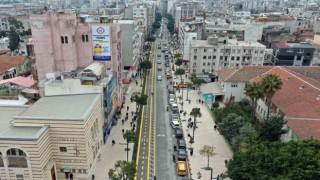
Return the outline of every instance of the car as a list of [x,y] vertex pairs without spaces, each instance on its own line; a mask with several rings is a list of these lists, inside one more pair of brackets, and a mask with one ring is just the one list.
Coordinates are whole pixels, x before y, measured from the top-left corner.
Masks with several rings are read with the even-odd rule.
[[157,57],[161,57],[161,54],[158,54]]
[[168,97],[170,99],[175,99],[175,95],[173,94],[169,94]]
[[160,64],[161,64],[161,60],[158,60],[157,63]]
[[157,76],[157,80],[160,81],[162,80],[162,76],[158,75],[160,76]]
[[166,69],[166,73],[170,73],[170,70]]
[[185,84],[177,84],[172,86],[174,87],[172,88],[187,88],[187,85]]
[[162,71],[162,67],[160,66],[158,66],[157,70],[160,71]]
[[169,95],[171,94],[175,95],[173,94],[175,93],[173,89],[168,89],[168,93]]
[[165,67],[167,68],[165,69],[170,71],[172,69],[169,67]]
[[171,79],[172,77],[173,76],[169,73],[167,73],[166,76],[167,79]]
[[183,176],[187,175],[187,163],[184,161],[177,161],[177,173],[179,176]]
[[171,109],[175,111],[179,111],[178,104],[172,103],[171,105]]
[[169,99],[169,104],[174,104],[175,103],[175,99]]
[[187,152],[184,150],[178,150],[177,154],[178,160],[179,161],[186,161],[187,157]]
[[171,117],[171,121],[179,121],[179,116],[175,116],[177,115]]
[[186,144],[185,140],[181,139],[178,139],[177,141],[177,145],[178,149],[186,149]]
[[170,124],[173,129],[180,128],[180,125],[178,121],[171,121],[171,123]]

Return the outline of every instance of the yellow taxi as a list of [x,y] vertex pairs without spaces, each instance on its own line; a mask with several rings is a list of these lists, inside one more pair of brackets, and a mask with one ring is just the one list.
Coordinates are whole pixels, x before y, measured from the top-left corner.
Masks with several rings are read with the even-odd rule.
[[167,73],[166,76],[167,79],[171,79],[172,77],[173,76],[169,73]]
[[177,161],[177,174],[181,176],[183,176],[187,175],[187,165],[185,161]]
[[187,85],[185,84],[176,84],[172,86],[175,88],[187,88]]

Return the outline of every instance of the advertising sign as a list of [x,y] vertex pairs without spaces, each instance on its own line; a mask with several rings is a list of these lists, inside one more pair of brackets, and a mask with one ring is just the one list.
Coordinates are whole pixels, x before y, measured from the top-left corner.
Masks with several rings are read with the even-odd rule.
[[111,49],[110,27],[108,26],[92,26],[92,34],[93,52],[93,60],[100,61],[111,61]]
[[205,102],[209,105],[211,105],[213,103],[214,99],[214,95],[211,93],[205,93],[207,94],[203,94],[203,96],[205,100]]

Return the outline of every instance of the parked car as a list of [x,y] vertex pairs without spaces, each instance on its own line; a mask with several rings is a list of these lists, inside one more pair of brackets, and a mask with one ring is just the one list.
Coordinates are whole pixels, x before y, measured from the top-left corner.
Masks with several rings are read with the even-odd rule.
[[158,66],[157,70],[160,71],[162,71],[162,67],[160,66]]
[[160,64],[161,64],[161,60],[158,60],[157,63]]
[[169,99],[169,104],[171,105],[175,103],[176,103],[175,99]]
[[162,76],[158,75],[160,76],[157,76],[157,80],[160,81],[162,80]]
[[161,54],[158,54],[157,57],[161,57]]
[[171,123],[170,124],[173,129],[180,128],[180,125],[178,121],[171,121]]
[[173,94],[169,94],[168,97],[170,99],[175,99],[175,95]]
[[185,140],[181,139],[178,139],[177,141],[177,145],[178,149],[186,149],[186,145]]
[[187,163],[184,161],[177,161],[177,174],[181,176],[183,176],[187,175]]
[[182,130],[177,128],[176,130],[175,128],[175,135],[177,139],[182,139],[183,137],[183,131]]
[[174,116],[171,117],[171,121],[179,121],[179,116],[174,115]]
[[187,157],[187,152],[184,150],[178,150],[178,156],[177,154],[178,160],[179,161],[186,161]]
[[174,90],[170,89],[168,89],[168,93],[170,96],[170,94],[174,95],[175,91],[174,93]]

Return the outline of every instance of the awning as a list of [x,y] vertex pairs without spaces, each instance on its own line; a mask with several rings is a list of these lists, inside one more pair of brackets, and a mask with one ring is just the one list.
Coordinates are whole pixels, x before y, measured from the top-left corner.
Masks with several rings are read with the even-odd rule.
[[123,84],[130,84],[131,80],[129,79],[123,79]]

